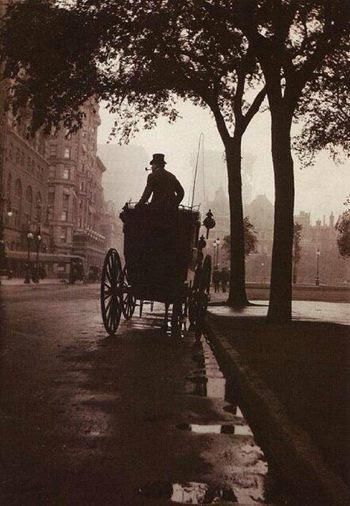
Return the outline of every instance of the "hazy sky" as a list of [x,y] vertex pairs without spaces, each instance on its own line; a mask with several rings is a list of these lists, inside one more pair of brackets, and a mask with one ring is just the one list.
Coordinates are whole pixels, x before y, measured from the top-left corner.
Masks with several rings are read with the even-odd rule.
[[[223,145],[217,132],[214,120],[209,111],[190,104],[180,102],[179,107],[182,118],[175,123],[171,125],[164,119],[159,120],[156,129],[141,132],[129,143],[140,145],[150,154],[157,152],[164,152],[168,163],[167,168],[176,174],[184,186],[187,194],[190,188],[192,177],[192,171],[190,163],[191,157],[197,150],[200,133],[204,132],[204,149],[223,151]],[[346,195],[350,193],[350,161],[338,166],[324,153],[318,157],[314,167],[301,170],[295,156],[295,168],[296,190],[295,209],[296,215],[300,210],[311,211],[312,221],[329,215],[332,209],[337,216],[343,211],[343,205]],[[267,112],[254,118],[245,135],[243,143],[243,151],[254,154],[256,158],[253,173],[253,197],[258,194],[265,194],[273,202],[274,196],[272,163],[270,145],[270,128],[269,113]],[[102,123],[99,132],[98,143],[106,143],[113,124],[113,118],[102,106],[100,111]],[[216,188],[207,188],[208,195],[212,194]],[[205,171],[209,171],[211,167],[206,167],[204,159]],[[140,171],[146,180],[145,173]]]

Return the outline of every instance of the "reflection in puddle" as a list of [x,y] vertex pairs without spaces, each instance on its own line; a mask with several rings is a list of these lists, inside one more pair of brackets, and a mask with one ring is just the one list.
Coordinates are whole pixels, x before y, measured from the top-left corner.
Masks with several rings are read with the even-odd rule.
[[178,429],[192,432],[200,434],[230,434],[246,436],[253,436],[253,433],[248,425],[219,424],[189,424],[183,423],[176,426]]
[[212,487],[205,483],[193,482],[181,483],[157,482],[139,489],[139,494],[149,498],[167,499],[180,504],[217,504],[221,501],[235,501],[236,497],[233,491],[230,489]]

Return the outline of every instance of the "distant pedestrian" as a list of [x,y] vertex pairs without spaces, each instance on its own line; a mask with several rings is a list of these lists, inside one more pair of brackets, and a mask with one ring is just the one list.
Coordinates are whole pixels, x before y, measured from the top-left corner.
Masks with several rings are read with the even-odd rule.
[[218,271],[218,267],[215,267],[213,271],[212,277],[212,281],[214,286],[214,291],[215,293],[219,292],[220,286],[221,275],[219,269]]
[[229,281],[229,273],[226,267],[223,267],[221,271],[221,285],[223,293],[226,293],[227,287],[227,285]]

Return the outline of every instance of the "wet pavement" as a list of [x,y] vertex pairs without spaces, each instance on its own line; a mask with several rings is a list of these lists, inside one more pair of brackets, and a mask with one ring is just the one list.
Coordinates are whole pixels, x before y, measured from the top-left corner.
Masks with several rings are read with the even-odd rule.
[[110,505],[121,506],[171,504],[300,504],[287,497],[255,439],[240,408],[235,383],[224,376],[209,344],[203,336],[200,346],[194,346],[194,336],[187,332],[182,339],[174,339],[159,329],[163,307],[156,304],[152,314],[146,306],[144,316],[121,324],[116,337],[107,337],[101,322],[97,289],[93,287],[41,287],[34,292],[2,287],[0,358],[1,362],[0,421],[1,438],[0,505]]
[[[344,325],[350,325],[350,303],[342,302],[335,302],[313,301],[292,301],[292,320],[333,322]],[[212,306],[209,308],[212,313],[219,316],[260,317],[266,317],[268,309],[268,300],[254,300],[251,306],[240,309],[235,309],[219,304],[223,304],[227,298],[226,294],[213,294],[211,298]]]

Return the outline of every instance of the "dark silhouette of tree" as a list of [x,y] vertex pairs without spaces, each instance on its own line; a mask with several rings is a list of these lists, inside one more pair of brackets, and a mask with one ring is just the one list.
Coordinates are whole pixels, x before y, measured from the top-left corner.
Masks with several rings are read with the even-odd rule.
[[[302,132],[294,139],[293,146],[304,166],[313,164],[315,156],[320,150],[327,150],[334,161],[341,162],[350,155],[350,141],[348,133],[350,129],[350,97],[348,91],[350,79],[350,68],[347,55],[342,51],[336,51],[332,58],[326,58],[324,65],[311,81],[307,84],[301,98],[295,115],[302,123]],[[337,78],[333,79],[336,74]]]
[[[240,29],[249,42],[249,49],[259,61],[265,79],[271,118],[271,145],[275,182],[275,207],[270,299],[268,319],[281,322],[291,319],[292,281],[292,257],[294,218],[294,170],[291,149],[291,128],[293,118],[297,117],[298,107],[302,100],[309,101],[309,107],[312,111],[311,120],[316,148],[319,136],[317,132],[319,119],[322,115],[318,109],[319,101],[311,102],[315,97],[313,92],[322,92],[323,86],[327,87],[331,95],[339,82],[338,73],[327,72],[328,65],[333,62],[332,68],[346,60],[349,52],[349,13],[350,5],[348,0],[238,0],[230,2],[222,1],[202,1],[214,18],[221,18],[228,25]],[[338,116],[333,116],[333,132],[337,130]],[[323,74],[327,73],[327,79],[322,81]],[[334,83],[332,88],[328,88],[330,83]],[[326,138],[320,144],[325,144]]]
[[296,222],[294,225],[293,249],[293,284],[297,284],[297,271],[298,265],[301,259],[301,253],[302,249],[301,245],[302,229],[302,225]]
[[350,194],[344,203],[346,207],[345,211],[342,214],[338,219],[335,227],[338,232],[337,242],[340,255],[344,257],[350,257]]
[[[249,217],[245,217],[243,221],[244,225],[244,244],[245,258],[251,253],[256,252],[256,247],[258,240],[256,231],[253,224],[250,222]],[[223,237],[223,246],[230,256],[231,252],[231,236],[227,235]]]
[[79,108],[90,95],[107,102],[109,110],[118,115],[112,133],[125,143],[140,128],[153,128],[159,115],[175,121],[178,116],[175,106],[175,98],[180,98],[211,110],[224,146],[227,166],[230,206],[231,257],[229,305],[247,305],[245,286],[244,243],[241,180],[242,137],[266,96],[266,90],[261,78],[261,71],[246,39],[238,29],[230,26],[220,18],[214,18],[199,2],[148,0],[131,2],[127,0],[79,0],[73,8],[53,7],[40,0],[26,0],[10,9],[2,34],[5,75],[14,80],[13,104],[15,113],[29,103],[33,108],[33,131],[43,125],[49,130],[62,122],[67,128],[76,129],[82,120]]

